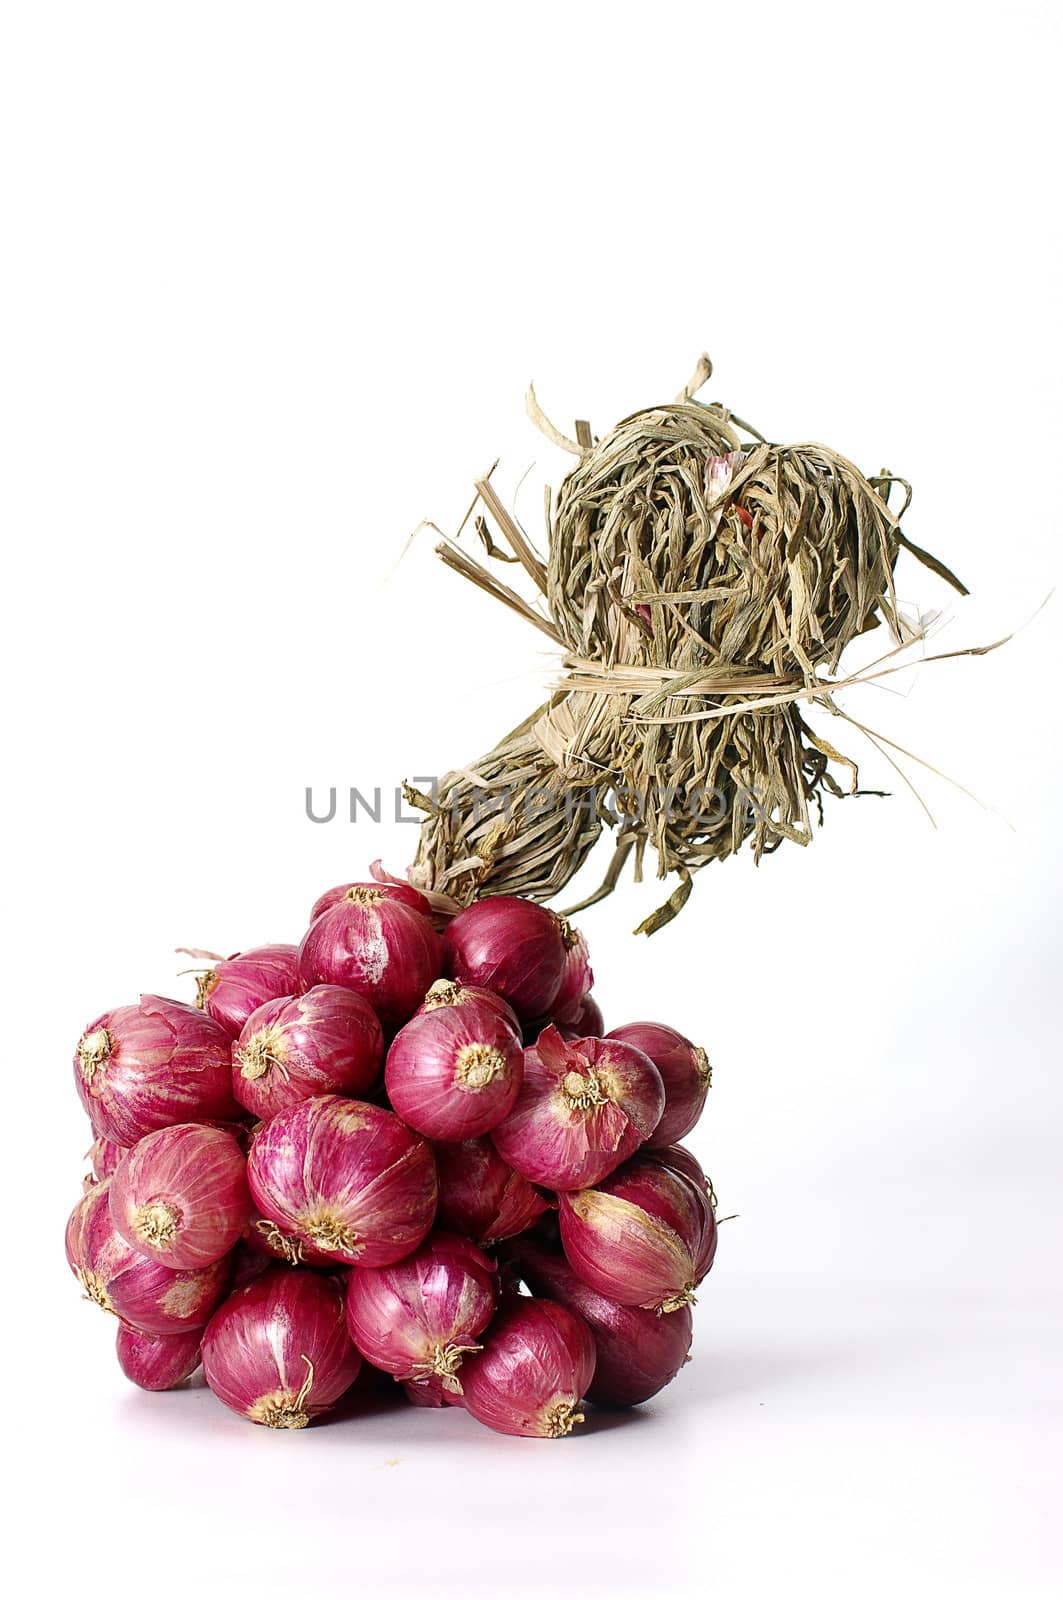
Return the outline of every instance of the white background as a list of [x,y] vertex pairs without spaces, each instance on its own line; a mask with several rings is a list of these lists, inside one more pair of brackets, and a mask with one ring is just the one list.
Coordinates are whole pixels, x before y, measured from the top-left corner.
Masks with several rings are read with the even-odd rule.
[[5,756],[5,1425],[15,1498],[11,1571],[89,1600],[111,1594],[612,1594],[1048,1596],[1061,1580],[1051,1533],[1060,1408],[1058,597],[998,655],[931,667],[845,705],[973,790],[987,809],[911,766],[938,828],[872,751],[844,741],[888,799],[836,804],[812,848],[705,872],[681,921],[648,944],[628,934],[662,890],[630,888],[584,918],[610,1024],[641,1014],[671,1020],[706,1043],[718,1069],[707,1117],[693,1140],[731,1213],[698,1313],[694,1363],[658,1404],[560,1445],[502,1440],[458,1413],[380,1412],[291,1436],[249,1428],[200,1391],[143,1396],[115,1368],[112,1325],[80,1300],[60,1247],[88,1139],[68,1061],[86,1019],[149,988],[189,995],[172,947],[297,938],[314,895],[380,856],[400,868],[412,852],[414,829],[306,821],[304,787],[384,785],[475,758],[538,701],[554,667],[536,635],[433,563],[430,535],[397,558],[422,516],[453,528],[489,461],[529,526],[567,463],[524,420],[527,380],[562,427],[588,416],[596,429],[679,390],[703,346],[717,365],[709,391],[776,439],[825,439],[871,472],[888,465],[916,483],[907,530],[958,568],[974,594],[962,603],[907,559],[898,576],[906,602],[946,609],[941,648],[985,642],[1030,618],[1059,577],[1059,8],[1048,4],[408,6],[215,4],[4,7],[0,49]]

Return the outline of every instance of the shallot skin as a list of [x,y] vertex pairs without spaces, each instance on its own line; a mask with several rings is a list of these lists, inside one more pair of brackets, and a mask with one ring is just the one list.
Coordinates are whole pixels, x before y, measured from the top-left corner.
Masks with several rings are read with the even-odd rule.
[[581,1280],[561,1254],[525,1240],[517,1247],[520,1274],[534,1293],[558,1301],[581,1316],[590,1329],[596,1346],[596,1369],[586,1398],[602,1407],[628,1407],[647,1402],[671,1382],[689,1358],[693,1327],[690,1307],[685,1305],[666,1317],[639,1307],[622,1306],[595,1291]]
[[459,1371],[465,1354],[479,1349],[478,1338],[492,1317],[497,1299],[497,1277],[492,1261],[469,1240],[443,1232],[434,1232],[413,1254],[390,1266],[373,1269],[355,1268],[348,1276],[346,1308],[349,1334],[363,1357],[401,1381],[438,1381],[450,1392],[461,1393]]
[[434,1148],[439,1184],[438,1220],[441,1226],[462,1233],[486,1246],[520,1234],[530,1227],[550,1208],[550,1203],[532,1185],[505,1162],[489,1138],[482,1137],[455,1143],[437,1143]]
[[110,1215],[109,1194],[111,1180],[105,1180],[85,1194],[72,1213],[66,1229],[66,1255],[71,1268],[89,1298],[141,1332],[165,1335],[179,1334],[204,1326],[230,1283],[233,1264],[230,1256],[201,1269],[177,1270],[160,1265],[130,1246],[115,1229]]
[[661,1075],[665,1090],[665,1108],[660,1121],[648,1143],[661,1146],[674,1144],[692,1130],[702,1114],[711,1081],[711,1068],[706,1053],[677,1031],[663,1024],[637,1021],[612,1030],[606,1037],[628,1043],[644,1051],[654,1063]]
[[536,1045],[524,1051],[524,1084],[512,1112],[491,1134],[503,1160],[530,1181],[557,1191],[592,1187],[627,1159],[655,1129],[664,1106],[664,1092],[659,1073],[643,1052],[619,1042],[590,1039],[565,1041],[553,1025],[542,1031]]
[[98,1136],[127,1148],[147,1134],[175,1123],[238,1119],[241,1113],[231,1094],[230,1037],[218,1022],[195,1007],[155,995],[142,995],[139,1004],[119,1007],[96,1018],[83,1033],[73,1060],[77,1092]]
[[142,1389],[157,1392],[173,1389],[190,1377],[200,1365],[201,1331],[197,1329],[187,1333],[167,1336],[148,1334],[120,1322],[116,1339],[116,1351],[120,1367],[127,1378]]
[[199,978],[197,1003],[233,1037],[238,1035],[251,1013],[269,1000],[297,993],[300,986],[298,974],[298,947],[291,944],[269,944],[240,952],[222,961]]
[[186,1123],[149,1134],[126,1153],[113,1175],[109,1191],[110,1216],[119,1233],[135,1248],[162,1265],[180,1269],[206,1267],[219,1260],[233,1248],[247,1223],[250,1207],[245,1158],[235,1137],[224,1129]]
[[265,1120],[304,1099],[323,1094],[345,1094],[356,1097],[370,1091],[378,1078],[385,1052],[382,1025],[366,1000],[352,990],[335,985],[317,985],[301,995],[274,998],[252,1012],[232,1046],[232,1078],[234,1098],[250,1113]]
[[386,1029],[394,1029],[406,1022],[420,1005],[430,985],[441,975],[443,954],[440,938],[425,916],[403,900],[386,892],[386,885],[354,886],[357,894],[343,898],[320,913],[311,924],[299,949],[299,972],[304,987],[333,983],[361,994],[372,1006]]
[[93,1175],[98,1182],[106,1178],[112,1176],[118,1165],[127,1152],[127,1148],[97,1136],[89,1152]]
[[459,913],[448,925],[444,933],[447,975],[464,983],[484,987],[502,996],[523,1021],[548,1015],[562,984],[566,962],[565,925],[551,910],[518,897],[500,896],[477,901]]
[[398,1032],[388,1051],[385,1072],[386,1089],[393,1108],[411,1127],[434,1140],[459,1141],[486,1133],[505,1118],[517,1099],[523,1078],[523,1052],[518,1032],[491,1003],[473,1001],[419,1012]]
[[587,994],[573,1022],[569,1024],[558,1024],[559,1030],[565,1039],[586,1038],[602,1038],[606,1036],[603,1013],[593,995]]
[[578,1021],[590,994],[594,979],[585,936],[578,930],[569,927],[567,936],[563,936],[566,947],[565,961],[561,985],[551,1007],[551,1018],[559,1027],[572,1024]]
[[334,1264],[384,1266],[413,1251],[430,1231],[437,1204],[436,1168],[430,1145],[391,1112],[362,1101],[324,1095],[301,1103],[278,1114],[255,1135],[248,1158],[248,1176],[254,1205],[282,1234],[295,1237]]
[[328,1276],[277,1265],[230,1295],[209,1323],[203,1337],[202,1358],[207,1383],[216,1396],[235,1413],[273,1429],[301,1429],[337,1401],[357,1377],[362,1360],[346,1333],[341,1289]]
[[712,1266],[716,1245],[716,1224],[709,1197],[689,1177],[655,1159],[652,1152],[635,1158],[594,1188],[560,1196],[561,1239],[568,1262],[579,1277],[602,1296],[620,1303],[670,1314],[693,1302],[693,1290]]
[[501,1311],[485,1337],[484,1350],[467,1358],[463,1370],[464,1408],[477,1420],[496,1431],[515,1436],[553,1438],[566,1436],[584,1417],[577,1407],[593,1381],[596,1359],[594,1340],[587,1326],[577,1314],[554,1301],[517,1297]]

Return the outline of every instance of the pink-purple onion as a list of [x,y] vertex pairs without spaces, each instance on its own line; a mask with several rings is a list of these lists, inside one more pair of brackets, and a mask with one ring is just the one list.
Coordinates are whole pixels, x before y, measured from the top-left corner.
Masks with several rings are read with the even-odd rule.
[[180,1269],[207,1267],[225,1256],[237,1242],[249,1218],[250,1202],[244,1155],[232,1134],[219,1128],[193,1124],[184,1124],[158,1130],[139,1141],[120,1161],[109,1186],[109,1212],[116,1229],[129,1244],[163,1266]]
[[636,1022],[611,1030],[607,1037],[633,1045],[650,1057],[660,1074],[665,1088],[665,1108],[660,1121],[649,1142],[654,1145],[670,1145],[681,1139],[694,1127],[701,1115],[711,1082],[711,1068],[705,1050],[695,1046],[679,1032],[665,1025],[651,1022]]
[[712,1266],[716,1245],[716,1224],[710,1200],[694,1181],[652,1154],[636,1157],[596,1187],[560,1196],[560,1228],[565,1255],[577,1275],[599,1294],[618,1303],[668,1313],[694,1302],[694,1290]]
[[174,1388],[191,1376],[200,1364],[201,1330],[196,1329],[186,1333],[166,1336],[147,1333],[120,1322],[116,1338],[116,1353],[122,1371],[129,1380],[141,1388],[150,1391],[164,1391]]
[[109,1208],[109,1191],[112,1180],[104,1180],[86,1193],[71,1214],[66,1231],[66,1255],[71,1268],[90,1300],[143,1332],[172,1335],[203,1327],[227,1288],[233,1267],[229,1256],[201,1269],[177,1270],[162,1266],[131,1246],[114,1227]]
[[298,974],[298,948],[290,944],[269,944],[250,949],[223,960],[197,978],[197,1003],[233,1037],[238,1035],[251,1013],[270,1000],[298,992],[300,985]]
[[205,1375],[212,1392],[229,1408],[252,1421],[276,1429],[300,1429],[338,1400],[358,1375],[361,1359],[346,1332],[342,1290],[330,1277],[278,1265],[232,1294],[211,1320],[203,1337],[202,1356]]
[[522,1233],[532,1226],[551,1205],[528,1181],[505,1162],[490,1139],[481,1137],[454,1144],[440,1143],[434,1149],[439,1181],[438,1221],[442,1227],[462,1233],[486,1246]]
[[466,1355],[481,1348],[478,1339],[493,1315],[498,1291],[494,1265],[472,1242],[456,1235],[436,1231],[412,1254],[391,1266],[353,1269],[348,1278],[346,1308],[349,1333],[359,1351],[370,1363],[400,1380],[425,1383],[436,1378],[450,1392],[461,1393],[459,1370]]
[[560,1253],[523,1239],[518,1248],[519,1271],[532,1292],[563,1304],[581,1316],[591,1331],[596,1347],[596,1368],[586,1398],[601,1406],[626,1407],[646,1402],[671,1382],[688,1359],[692,1335],[692,1314],[689,1306],[682,1306],[669,1316],[658,1315],[655,1311],[621,1305],[601,1295],[580,1279]]
[[482,1352],[467,1357],[463,1370],[464,1407],[477,1420],[498,1432],[517,1436],[557,1438],[569,1434],[575,1424],[585,1420],[578,1407],[593,1381],[596,1355],[593,1337],[581,1317],[554,1301],[520,1297],[510,1302],[499,1314],[486,1335]]
[[334,1095],[304,1101],[278,1114],[255,1134],[247,1162],[252,1199],[264,1219],[333,1263],[376,1267],[401,1259],[423,1241],[433,1222],[437,1199],[436,1169],[430,1145],[390,1112],[367,1103]]
[[380,1022],[366,999],[351,990],[335,985],[317,985],[301,995],[276,998],[257,1008],[248,1018],[232,1048],[234,1096],[246,1110],[263,1120],[311,1096],[326,1094],[364,1095],[375,1085],[383,1061],[384,1043]]
[[497,896],[478,901],[460,912],[445,928],[446,974],[464,983],[484,987],[498,994],[511,1005],[522,1021],[548,1016],[565,974],[567,926],[555,913],[528,900],[510,896]]
[[325,911],[346,900],[360,901],[363,897],[361,891],[372,890],[384,898],[402,901],[425,916],[429,916],[432,908],[427,898],[410,884],[394,878],[384,876],[371,883],[355,882],[340,884],[326,891],[315,901],[310,914],[311,924]]
[[334,983],[359,993],[368,1001],[387,1028],[396,1028],[412,1017],[432,982],[442,974],[442,946],[438,935],[423,914],[383,885],[350,885],[345,896],[321,912],[311,924],[300,946],[299,969],[303,987]]
[[138,1004],[116,1008],[97,1017],[82,1034],[73,1063],[78,1094],[98,1136],[129,1148],[146,1134],[176,1123],[235,1118],[241,1114],[231,1095],[230,1037],[219,1023],[197,1008],[159,996],[143,995]]
[[553,1025],[541,1032],[535,1046],[525,1050],[523,1087],[511,1113],[491,1134],[505,1162],[531,1181],[556,1190],[583,1189],[599,1182],[632,1154],[657,1126],[664,1106],[664,1092],[659,1073],[645,1053],[621,1042],[592,1039],[565,1041]]
[[515,1103],[523,1078],[523,1051],[516,1025],[505,1017],[494,1000],[472,1000],[420,1010],[397,1034],[386,1055],[385,1084],[392,1107],[411,1127],[434,1140],[458,1141],[484,1134],[501,1122]]
[[594,980],[586,940],[580,931],[564,922],[563,941],[565,945],[565,959],[561,984],[551,1006],[551,1019],[560,1027],[575,1023],[579,1018],[589,997]]
[[587,995],[571,1024],[559,1024],[559,1030],[565,1039],[588,1038],[602,1038],[605,1034],[604,1018],[599,1005],[592,995]]

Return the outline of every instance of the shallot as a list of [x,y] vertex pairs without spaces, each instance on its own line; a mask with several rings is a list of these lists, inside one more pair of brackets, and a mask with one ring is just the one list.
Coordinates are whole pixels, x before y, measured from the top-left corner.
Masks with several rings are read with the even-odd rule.
[[465,983],[485,987],[504,998],[524,1021],[549,1015],[565,974],[567,926],[555,913],[535,903],[512,896],[498,896],[476,902],[457,914],[444,931],[448,975]]
[[224,1028],[211,1017],[193,1006],[154,995],[142,995],[139,1004],[119,1007],[96,1018],[83,1032],[73,1061],[78,1094],[98,1136],[128,1148],[146,1134],[176,1123],[235,1118],[241,1113],[231,1094],[230,1040]]
[[380,1023],[366,999],[351,990],[335,985],[317,985],[301,995],[276,998],[257,1008],[248,1018],[232,1048],[234,1097],[252,1114],[263,1119],[314,1095],[342,1093],[355,1096],[369,1092],[376,1081],[383,1061],[384,1043]]
[[166,1336],[142,1332],[125,1323],[119,1323],[116,1339],[117,1358],[124,1375],[142,1389],[153,1391],[170,1390],[186,1380],[200,1365],[201,1330],[196,1329],[186,1333]]
[[475,1138],[455,1144],[439,1143],[435,1148],[439,1187],[438,1218],[441,1225],[464,1234],[486,1246],[522,1233],[536,1222],[551,1204],[522,1176],[507,1165],[489,1138]]
[[376,1267],[401,1259],[419,1244],[432,1226],[437,1200],[436,1169],[430,1145],[390,1112],[367,1103],[337,1096],[321,1096],[298,1104],[278,1114],[255,1135],[248,1158],[248,1176],[253,1200],[264,1218],[332,1262]]
[[270,944],[253,948],[221,961],[197,977],[197,1004],[221,1025],[232,1038],[238,1035],[251,1013],[267,1001],[298,992],[299,987],[297,946],[289,944]]
[[694,1290],[712,1266],[716,1245],[716,1224],[710,1200],[690,1178],[650,1156],[637,1157],[596,1187],[560,1196],[560,1228],[565,1253],[576,1274],[600,1294],[623,1305],[637,1306],[668,1313],[694,1302]]
[[459,1371],[464,1356],[481,1348],[478,1339],[492,1317],[498,1293],[494,1265],[474,1244],[458,1236],[436,1231],[414,1253],[394,1265],[375,1268],[356,1268],[349,1274],[346,1303],[348,1330],[358,1350],[375,1366],[401,1380],[420,1381],[438,1379],[445,1390],[461,1393]]
[[474,1418],[498,1432],[521,1436],[557,1438],[570,1434],[574,1425],[585,1420],[578,1406],[592,1383],[596,1361],[594,1340],[586,1324],[576,1313],[553,1301],[518,1297],[502,1310],[486,1335],[483,1350],[467,1358],[463,1372],[464,1407]]
[[362,1361],[345,1330],[342,1290],[329,1277],[278,1265],[232,1294],[211,1320],[203,1336],[202,1359],[208,1386],[227,1407],[252,1421],[276,1429],[300,1429],[338,1400],[356,1378]]
[[439,936],[422,913],[389,891],[387,885],[351,885],[344,897],[321,912],[310,925],[299,949],[299,972],[304,987],[333,983],[355,991],[367,999],[385,1026],[394,1029],[409,1019],[422,1001],[430,984],[442,973],[442,948]]
[[109,1186],[110,1217],[122,1238],[151,1259],[170,1268],[196,1268],[210,1265],[229,1253],[245,1227],[250,1209],[245,1157],[232,1134],[221,1129],[191,1123],[161,1129],[139,1141],[120,1161]]
[[523,1077],[523,1053],[518,1032],[492,1002],[474,999],[420,1011],[398,1032],[388,1051],[385,1072],[386,1089],[393,1108],[411,1127],[435,1140],[456,1141],[484,1134],[501,1122],[515,1103]]
[[505,1161],[529,1180],[557,1190],[581,1189],[594,1185],[623,1162],[654,1131],[664,1107],[664,1092],[659,1073],[646,1055],[628,1044],[594,1039],[564,1041],[555,1026],[544,1029],[534,1047],[525,1050],[523,1087],[512,1112],[491,1134]]

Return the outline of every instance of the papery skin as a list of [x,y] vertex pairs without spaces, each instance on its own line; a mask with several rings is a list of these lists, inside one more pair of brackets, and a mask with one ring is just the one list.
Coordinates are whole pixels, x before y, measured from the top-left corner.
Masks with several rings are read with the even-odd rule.
[[441,1226],[460,1232],[486,1246],[522,1233],[536,1222],[551,1205],[528,1181],[505,1162],[490,1139],[482,1137],[455,1143],[439,1143],[434,1146],[439,1185],[438,1220]]
[[324,892],[315,902],[310,913],[311,924],[325,911],[337,904],[352,898],[352,891],[375,890],[383,897],[401,901],[428,918],[432,914],[432,908],[428,899],[410,884],[391,878],[383,878],[368,882],[356,882],[340,884]]
[[219,1400],[240,1415],[271,1428],[299,1429],[334,1404],[356,1379],[362,1361],[346,1332],[341,1289],[328,1276],[277,1265],[230,1296],[212,1318],[203,1337],[202,1358],[207,1383]]
[[303,1102],[279,1114],[256,1133],[247,1162],[252,1199],[263,1216],[335,1264],[384,1266],[415,1249],[432,1226],[437,1202],[436,1169],[430,1145],[390,1112],[368,1103],[336,1096],[326,1096]]
[[440,1409],[449,1406],[463,1407],[463,1395],[445,1388],[441,1379],[435,1377],[425,1380],[411,1380],[401,1381],[399,1385],[407,1401],[417,1407]]
[[513,1300],[499,1314],[486,1335],[483,1352],[467,1357],[463,1369],[464,1408],[477,1420],[503,1434],[532,1437],[563,1437],[583,1418],[577,1407],[593,1381],[596,1358],[594,1340],[587,1326],[576,1313],[552,1301],[523,1297]]
[[375,1010],[386,1030],[397,1028],[409,1019],[422,1001],[430,985],[441,975],[443,955],[440,937],[423,915],[382,885],[356,886],[362,899],[343,898],[319,914],[311,924],[300,946],[299,969],[303,987],[334,983],[361,994]]
[[250,1197],[246,1174],[246,1160],[234,1135],[219,1128],[185,1123],[149,1134],[124,1156],[114,1174],[109,1189],[110,1216],[117,1230],[130,1245],[161,1265],[181,1269],[206,1267],[221,1259],[233,1248],[245,1227],[250,1213]]
[[243,1247],[264,1257],[268,1261],[282,1261],[289,1265],[328,1268],[332,1266],[332,1260],[296,1236],[286,1233],[271,1219],[263,1217],[253,1206],[241,1243]]
[[[457,1141],[484,1134],[501,1122],[515,1104],[523,1079],[523,1051],[519,1034],[491,1001],[474,1001],[419,1011],[397,1034],[387,1053],[385,1084],[393,1108],[411,1127],[434,1140]],[[488,1081],[478,1083],[477,1070],[492,1073]]]
[[200,1001],[204,1010],[222,1026],[230,1037],[235,1038],[252,1012],[269,1000],[297,993],[300,987],[298,972],[298,947],[291,944],[268,944],[244,951],[220,962],[200,979]]
[[649,1400],[671,1382],[688,1359],[693,1329],[691,1307],[685,1306],[666,1316],[638,1307],[623,1306],[603,1296],[581,1280],[560,1252],[550,1251],[533,1242],[521,1240],[517,1254],[521,1274],[532,1292],[563,1304],[581,1316],[591,1331],[596,1347],[596,1370],[586,1397],[595,1404],[607,1407],[629,1407]]
[[420,1015],[446,1007],[455,1007],[488,1005],[493,1008],[510,1026],[517,1035],[521,1034],[521,1024],[515,1011],[500,995],[489,989],[453,978],[439,978],[431,985],[415,1015]]
[[551,1005],[551,1020],[560,1027],[578,1022],[594,981],[586,939],[580,930],[571,929],[567,940],[564,966],[561,985]]
[[542,1031],[535,1046],[525,1050],[523,1088],[511,1113],[491,1134],[498,1150],[507,1163],[532,1182],[557,1190],[573,1190],[593,1186],[627,1159],[657,1126],[664,1104],[664,1092],[659,1073],[644,1053],[620,1042],[591,1039],[565,1041],[552,1025]]
[[139,1004],[119,1007],[96,1018],[84,1031],[73,1061],[77,1091],[97,1135],[127,1148],[158,1128],[185,1122],[236,1119],[242,1114],[231,1094],[230,1038],[218,1022],[195,1007],[155,995],[142,995]]
[[634,1159],[595,1188],[560,1196],[561,1239],[569,1265],[593,1290],[617,1303],[670,1313],[693,1301],[693,1290],[712,1266],[716,1245],[716,1224],[709,1198],[690,1179],[653,1158],[652,1154]]
[[497,1279],[492,1261],[469,1240],[437,1230],[417,1250],[400,1262],[376,1269],[356,1268],[349,1274],[346,1305],[348,1332],[361,1354],[375,1366],[401,1380],[439,1380],[445,1390],[461,1393],[459,1371],[465,1354],[479,1348],[478,1338],[492,1318],[497,1298]]
[[658,1126],[648,1142],[652,1145],[671,1145],[689,1133],[701,1116],[711,1081],[711,1070],[706,1053],[677,1031],[663,1024],[648,1022],[636,1022],[611,1030],[607,1037],[628,1043],[644,1051],[654,1063],[661,1075],[665,1090],[665,1109]]
[[142,1332],[172,1335],[203,1327],[227,1289],[234,1267],[230,1256],[199,1270],[175,1270],[154,1262],[127,1243],[113,1226],[109,1206],[110,1178],[91,1189],[74,1208],[66,1228],[66,1258],[89,1298]]
[[660,1147],[655,1142],[642,1148],[639,1153],[642,1160],[654,1162],[690,1180],[710,1204],[715,1212],[716,1202],[713,1185],[696,1157],[682,1145],[676,1144]]
[[380,1022],[366,999],[350,990],[336,985],[317,985],[301,995],[276,998],[254,1010],[232,1046],[232,1080],[234,1097],[248,1112],[265,1120],[306,1098],[324,1094],[344,1094],[355,1097],[368,1093],[377,1081],[384,1058],[384,1039]]
[[548,1015],[561,986],[566,958],[564,925],[555,913],[533,902],[509,895],[480,900],[460,912],[448,925],[443,935],[447,975],[465,983],[488,988],[508,1002],[523,1021]]
[[142,1389],[157,1392],[173,1389],[190,1377],[200,1365],[201,1330],[168,1336],[145,1333],[121,1322],[117,1331],[116,1350],[120,1367],[127,1378]]

